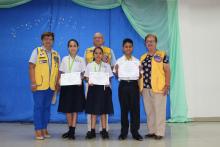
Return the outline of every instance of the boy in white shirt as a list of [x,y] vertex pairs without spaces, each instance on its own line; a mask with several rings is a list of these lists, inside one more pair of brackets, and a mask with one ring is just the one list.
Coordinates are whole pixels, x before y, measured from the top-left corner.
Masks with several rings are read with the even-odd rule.
[[[138,80],[140,76],[140,74],[138,76],[134,77],[119,77],[119,85],[118,92],[121,110],[121,134],[119,135],[119,139],[122,140],[126,139],[127,137],[129,127],[128,114],[130,111],[130,121],[131,125],[130,126],[130,130],[134,139],[139,141],[143,140],[142,136],[140,135],[138,131],[140,127],[140,96],[139,91]],[[123,63],[131,61],[135,61],[139,62],[140,61],[136,58],[132,56],[133,46],[133,41],[128,38],[123,40],[123,49],[124,55],[116,61],[116,65],[113,71],[118,77],[118,72],[120,69],[120,67]],[[140,68],[139,71],[140,72]]]

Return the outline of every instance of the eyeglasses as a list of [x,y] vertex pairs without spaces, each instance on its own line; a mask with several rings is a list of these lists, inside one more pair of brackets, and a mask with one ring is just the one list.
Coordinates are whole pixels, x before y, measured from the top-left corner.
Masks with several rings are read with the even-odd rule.
[[155,43],[155,41],[146,41],[147,44],[151,44]]
[[100,52],[96,52],[93,54],[98,55],[102,55],[104,53]]

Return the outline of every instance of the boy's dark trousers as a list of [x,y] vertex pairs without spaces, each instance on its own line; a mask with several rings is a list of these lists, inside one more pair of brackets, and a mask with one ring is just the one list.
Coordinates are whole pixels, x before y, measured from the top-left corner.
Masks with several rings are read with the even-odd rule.
[[130,130],[132,134],[133,135],[139,134],[138,133],[138,131],[140,127],[140,98],[138,82],[137,80],[133,80],[129,81],[121,80],[119,84],[118,92],[121,111],[121,133],[122,135],[127,136],[129,127],[128,114],[130,111]]

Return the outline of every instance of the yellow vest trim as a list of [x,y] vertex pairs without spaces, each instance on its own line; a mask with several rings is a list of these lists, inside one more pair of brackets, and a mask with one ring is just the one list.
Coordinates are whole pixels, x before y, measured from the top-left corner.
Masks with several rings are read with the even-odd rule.
[[[157,60],[156,62],[154,57],[152,58],[151,75],[151,81],[152,91],[156,93],[163,93],[163,89],[165,85],[165,74],[164,70],[163,61],[165,54],[166,54],[165,51],[161,51],[157,50],[154,56],[159,56],[161,60],[160,61],[159,63]],[[142,85],[144,85],[143,82],[144,84],[143,78],[143,74],[142,77],[139,81],[140,92],[141,91],[142,91],[144,86]],[[145,59],[147,57],[147,53],[146,53],[142,55],[140,59],[141,65],[142,63]]]
[[[86,62],[89,63],[90,63],[94,60],[93,53],[94,47],[89,47],[91,48],[87,48],[86,50],[86,54],[85,57],[86,55],[85,59],[86,57]],[[108,63],[110,64],[112,56],[111,58],[111,49],[105,46],[102,47],[104,55],[106,55],[108,58]]]
[[37,48],[38,53],[37,57],[37,61],[35,67],[35,78],[37,86],[37,90],[45,90],[49,88],[52,90],[55,90],[55,86],[58,74],[59,60],[58,54],[56,51],[52,51],[51,60],[51,72],[49,68],[49,63],[47,54],[45,50],[41,48]]

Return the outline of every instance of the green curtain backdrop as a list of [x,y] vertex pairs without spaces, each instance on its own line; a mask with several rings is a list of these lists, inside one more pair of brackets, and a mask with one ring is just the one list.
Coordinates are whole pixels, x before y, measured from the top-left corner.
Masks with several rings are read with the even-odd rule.
[[[145,37],[147,33],[153,33],[157,35],[159,40],[158,45],[158,49],[163,49],[167,51],[170,57],[171,73],[172,71],[171,78],[170,103],[171,103],[171,118],[168,122],[187,122],[187,105],[185,91],[184,76],[181,51],[180,44],[179,23],[178,12],[178,0],[71,0],[78,4],[89,8],[98,9],[110,9],[121,6],[123,10],[129,21],[138,34],[143,38]],[[23,4],[32,0],[0,0],[0,8],[8,8],[22,4]]]
[[133,27],[143,39],[147,33],[152,33],[157,35],[159,40],[158,44],[158,48],[166,50],[170,56],[170,61],[171,69],[172,73],[171,78],[170,101],[171,105],[171,118],[169,122],[188,122],[187,113],[188,108],[187,105],[185,91],[184,74],[183,70],[182,57],[180,45],[179,23],[178,12],[178,0],[162,0],[164,1],[158,0],[92,0],[94,1],[86,0],[73,0],[74,2],[87,7],[95,9],[110,9],[116,7],[120,5],[122,8],[129,21]]
[[169,32],[170,52],[170,61],[172,73],[171,80],[171,88],[170,92],[171,102],[170,100],[171,106],[171,118],[168,122],[186,122],[190,120],[187,118],[187,114],[188,110],[185,92],[184,72],[183,70],[182,55],[180,41],[179,23],[178,12],[178,0],[168,0],[168,18]]
[[0,0],[0,8],[9,8],[17,6],[28,2],[32,0]]

